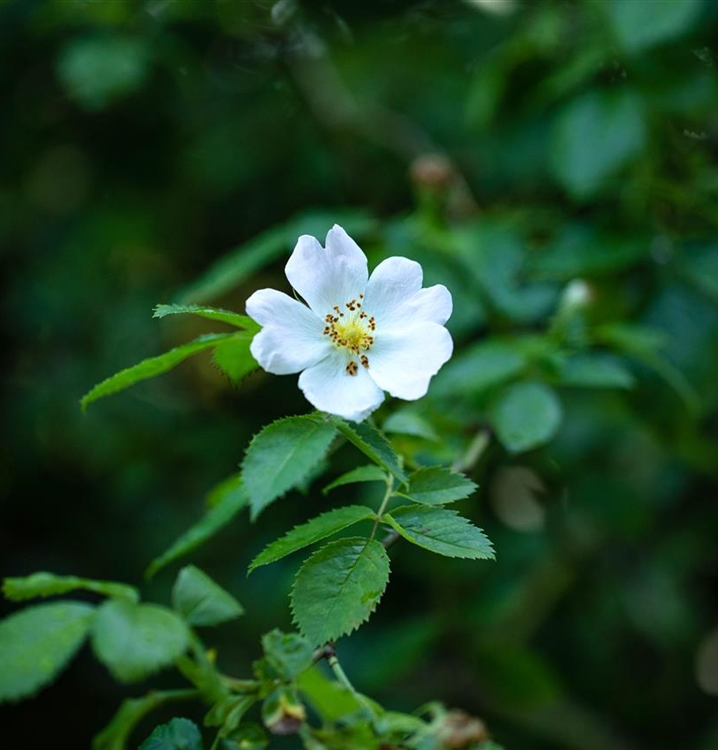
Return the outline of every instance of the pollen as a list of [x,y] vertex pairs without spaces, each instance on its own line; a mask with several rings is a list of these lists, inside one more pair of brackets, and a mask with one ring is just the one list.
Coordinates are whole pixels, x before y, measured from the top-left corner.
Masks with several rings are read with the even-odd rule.
[[352,299],[343,304],[343,308],[338,305],[333,306],[332,311],[325,316],[324,320],[326,324],[322,334],[328,337],[337,349],[345,349],[351,357],[346,366],[346,372],[350,375],[356,375],[358,371],[358,365],[354,358],[358,356],[360,364],[365,368],[369,368],[369,360],[367,354],[374,343],[374,334],[376,330],[375,318],[364,311],[359,300],[363,299],[363,295],[359,295],[358,299]]

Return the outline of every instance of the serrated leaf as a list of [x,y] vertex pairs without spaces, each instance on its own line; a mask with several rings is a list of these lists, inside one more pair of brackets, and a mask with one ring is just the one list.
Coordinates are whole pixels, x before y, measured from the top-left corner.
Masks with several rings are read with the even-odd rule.
[[554,436],[560,425],[562,418],[562,406],[554,390],[544,384],[535,382],[520,382],[507,387],[499,396],[492,409],[492,419],[498,438],[509,451],[517,453],[535,448],[547,442]]
[[374,481],[387,482],[387,476],[384,470],[378,466],[374,465],[369,465],[358,467],[343,474],[322,489],[322,493],[325,495],[335,488],[349,484]]
[[72,576],[60,576],[47,572],[38,572],[25,577],[4,579],[2,590],[6,598],[16,602],[34,598],[61,595],[78,589],[90,591],[109,597],[120,598],[135,602],[139,601],[139,593],[136,588],[128,585],[114,582],[93,580]]
[[409,505],[402,506],[383,516],[383,520],[409,541],[430,551],[449,557],[472,559],[495,559],[491,543],[480,528],[475,526],[467,519],[459,515],[456,511],[439,507]]
[[330,542],[315,553],[305,562],[297,574],[291,594],[291,602],[294,618],[300,630],[313,645],[319,645],[351,632],[367,619],[374,610],[384,591],[388,581],[390,568],[389,559],[384,547],[376,540],[357,537],[353,537]]
[[388,471],[403,484],[408,479],[401,466],[399,458],[387,438],[377,429],[366,423],[350,423],[336,416],[331,416],[328,420],[344,437],[374,462]]
[[250,346],[253,336],[249,334],[235,334],[232,338],[219,343],[215,348],[213,354],[213,361],[232,383],[239,383],[244,377],[257,368],[258,364],[250,352]]
[[186,625],[174,612],[162,606],[151,604],[135,604],[121,600],[106,601],[98,610],[93,629],[92,638],[93,648],[98,658],[110,671],[115,678],[122,682],[138,681],[169,665],[185,651],[190,638]]
[[146,740],[140,745],[139,750],[203,750],[201,734],[197,726],[190,720],[183,718],[173,718],[166,724],[158,726]]
[[125,369],[106,379],[91,389],[80,401],[81,408],[85,410],[89,404],[99,399],[120,391],[142,381],[167,372],[189,357],[199,352],[215,346],[220,342],[230,338],[236,334],[208,334],[188,343],[174,348],[158,356],[146,359],[135,365]]
[[313,544],[357,523],[375,517],[372,509],[360,506],[347,506],[329,511],[293,528],[282,537],[271,543],[261,551],[249,565],[248,574],[258,567],[272,563],[294,552]]
[[212,626],[228,621],[240,616],[244,613],[243,607],[231,594],[221,587],[196,566],[190,565],[181,569],[175,582],[172,592],[172,601],[174,609],[179,612],[187,623],[194,626]]
[[459,472],[454,472],[447,468],[435,466],[437,467],[424,467],[412,473],[409,477],[409,486],[407,491],[400,494],[418,503],[426,505],[437,505],[454,502],[465,498],[472,494],[478,487],[475,483]]
[[154,318],[162,318],[174,314],[192,314],[210,320],[222,322],[247,331],[251,333],[257,333],[261,328],[253,319],[248,316],[225,310],[211,307],[193,304],[159,304],[154,308],[153,315]]
[[262,637],[262,645],[267,661],[283,681],[288,682],[296,678],[313,664],[313,648],[306,638],[296,633],[285,634],[278,629],[274,629]]
[[66,666],[82,645],[91,625],[95,610],[94,606],[79,602],[64,601],[60,602],[40,604],[13,614],[0,622],[0,702],[16,700],[33,695],[56,678],[60,671]]
[[248,496],[243,485],[239,474],[232,476],[218,485],[208,496],[208,503],[211,507],[199,521],[184,533],[161,555],[151,562],[146,572],[146,577],[150,578],[162,568],[200,546],[229,524],[234,518],[248,503]]
[[290,489],[300,484],[312,471],[325,455],[335,434],[334,425],[305,416],[295,416],[278,420],[262,429],[253,439],[248,448],[242,466],[243,481],[248,493],[252,519],[256,518],[263,509]]

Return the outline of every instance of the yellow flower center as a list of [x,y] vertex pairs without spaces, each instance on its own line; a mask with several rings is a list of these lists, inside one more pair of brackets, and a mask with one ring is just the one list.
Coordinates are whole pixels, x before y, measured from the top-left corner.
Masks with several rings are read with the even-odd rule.
[[369,360],[367,354],[374,342],[374,333],[376,328],[375,319],[362,310],[363,293],[358,298],[345,302],[346,311],[336,304],[332,311],[325,316],[325,327],[322,335],[328,336],[336,348],[347,350],[350,356],[345,369],[348,374],[353,376],[358,373],[357,358],[363,367],[369,369]]

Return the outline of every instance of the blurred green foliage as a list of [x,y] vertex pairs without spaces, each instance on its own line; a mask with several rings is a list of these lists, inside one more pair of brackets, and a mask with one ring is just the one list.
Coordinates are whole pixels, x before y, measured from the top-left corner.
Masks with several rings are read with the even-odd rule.
[[[710,0],[490,1],[295,4],[291,2],[8,0],[0,5],[1,95],[0,249],[4,366],[0,465],[2,574],[20,576],[36,570],[139,582],[147,565],[201,516],[208,489],[235,471],[250,436],[271,418],[307,410],[293,379],[252,375],[237,389],[201,354],[170,374],[96,405],[83,418],[77,401],[95,382],[138,361],[218,328],[189,317],[151,320],[155,302],[211,303],[240,312],[254,288],[285,285],[280,268],[298,233],[321,235],[337,220],[377,259],[404,254],[423,263],[427,283],[445,283],[454,295],[456,356],[433,385],[428,413],[405,405],[392,414],[402,449],[415,457],[450,460],[478,434],[473,476],[481,488],[466,511],[489,533],[498,563],[475,566],[405,548],[393,557],[393,581],[373,622],[342,644],[342,660],[358,688],[401,710],[435,698],[480,716],[506,748],[598,750],[679,746],[699,750],[718,748],[717,578],[718,354],[718,83],[716,79],[718,6]],[[257,635],[291,623],[285,595],[297,565],[290,558],[245,578],[246,566],[269,541],[330,505],[316,493],[267,509],[254,527],[243,517],[196,554],[197,561],[243,602],[246,617],[217,631],[220,659],[237,672],[258,656]],[[56,686],[29,703],[2,708],[3,747],[83,747],[127,694],[84,654]],[[169,603],[169,571],[151,583],[152,598]],[[372,502],[373,482],[345,497]]]

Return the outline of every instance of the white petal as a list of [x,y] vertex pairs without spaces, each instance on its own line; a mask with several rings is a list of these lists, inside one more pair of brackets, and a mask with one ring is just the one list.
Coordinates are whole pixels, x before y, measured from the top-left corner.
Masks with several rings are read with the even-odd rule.
[[266,371],[277,375],[296,373],[315,364],[328,355],[334,349],[327,339],[322,335],[324,324],[309,308],[281,292],[271,289],[263,289],[252,294],[246,303],[246,313],[264,328],[253,338],[250,348],[252,355]]
[[395,256],[385,259],[374,270],[367,284],[363,308],[375,318],[378,325],[398,308],[421,290],[423,274],[420,264],[407,258]]
[[358,299],[359,294],[364,292],[368,278],[367,259],[363,252],[341,227],[335,225],[328,233],[324,249],[315,238],[308,235],[301,236],[285,268],[286,275],[291,285],[315,312],[322,318],[336,305],[342,306],[351,299]]
[[369,364],[368,372],[378,386],[393,396],[407,400],[415,400],[425,395],[431,378],[451,356],[453,349],[453,343],[449,332],[442,326],[432,322],[425,322],[402,329],[393,328],[385,332],[377,332],[375,343],[368,354]]
[[442,285],[435,285],[430,287],[422,289],[393,311],[391,317],[384,321],[384,326],[399,327],[405,327],[413,325],[421,321],[436,323],[442,325],[450,318],[453,308],[452,298],[448,289]]
[[380,405],[384,399],[384,394],[371,378],[365,368],[359,366],[357,374],[352,376],[345,371],[346,365],[350,358],[345,351],[335,350],[329,356],[300,375],[299,386],[308,400],[318,409],[357,422],[362,421]]

